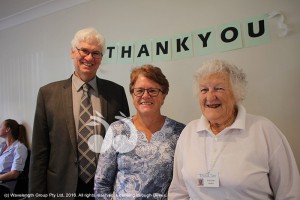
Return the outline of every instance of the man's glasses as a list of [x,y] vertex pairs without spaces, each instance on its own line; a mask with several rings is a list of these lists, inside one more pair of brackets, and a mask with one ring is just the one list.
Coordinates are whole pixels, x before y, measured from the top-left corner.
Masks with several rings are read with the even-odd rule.
[[147,93],[148,93],[150,97],[155,97],[159,95],[159,92],[162,92],[162,90],[157,88],[151,88],[147,89],[141,88],[133,88],[133,94],[138,97],[139,97],[143,96],[145,91],[147,91]]
[[96,51],[90,52],[89,50],[82,48],[80,48],[80,49],[76,47],[76,50],[77,48],[79,55],[80,53],[80,56],[84,57],[89,55],[90,54],[91,54],[93,58],[98,59],[102,57],[103,56],[102,52],[98,51]]

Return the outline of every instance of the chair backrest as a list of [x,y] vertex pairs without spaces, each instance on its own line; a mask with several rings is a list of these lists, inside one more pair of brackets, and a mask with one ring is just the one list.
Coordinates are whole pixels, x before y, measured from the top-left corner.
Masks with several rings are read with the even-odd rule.
[[31,152],[32,151],[28,150],[28,153],[24,168],[24,169],[20,175],[18,176],[16,185],[15,186],[14,193],[19,194],[27,194],[28,192],[28,188],[29,172],[30,158]]

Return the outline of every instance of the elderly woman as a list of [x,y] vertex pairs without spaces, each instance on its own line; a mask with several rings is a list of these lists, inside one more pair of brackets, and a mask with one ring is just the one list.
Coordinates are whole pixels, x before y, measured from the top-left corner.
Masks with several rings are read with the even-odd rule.
[[184,125],[161,114],[161,107],[169,90],[169,85],[168,81],[160,69],[160,68],[149,65],[145,65],[141,67],[132,70],[129,89],[132,96],[134,105],[136,109],[136,115],[123,119],[112,124],[108,130],[101,149],[101,154],[98,163],[95,179],[95,193],[96,199],[109,199],[114,190],[117,199],[167,199],[167,192],[172,178],[173,160],[176,144],[180,134],[184,127]]
[[168,194],[168,199],[172,200],[176,199],[180,200],[187,199],[207,200],[236,199],[244,200],[265,199],[300,199],[299,187],[300,183],[299,172],[291,149],[285,137],[273,123],[264,117],[249,115],[240,103],[245,98],[246,77],[242,70],[222,60],[214,60],[204,63],[197,73],[195,81],[199,95],[199,102],[203,116],[189,123],[183,131],[178,141],[175,154],[173,178]]

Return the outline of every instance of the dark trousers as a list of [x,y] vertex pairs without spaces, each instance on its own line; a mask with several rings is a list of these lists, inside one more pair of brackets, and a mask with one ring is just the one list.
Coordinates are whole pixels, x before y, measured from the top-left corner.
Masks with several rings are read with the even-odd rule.
[[79,178],[78,181],[78,183],[76,193],[76,199],[88,199],[86,198],[94,199],[94,179],[91,180],[87,183],[86,183]]

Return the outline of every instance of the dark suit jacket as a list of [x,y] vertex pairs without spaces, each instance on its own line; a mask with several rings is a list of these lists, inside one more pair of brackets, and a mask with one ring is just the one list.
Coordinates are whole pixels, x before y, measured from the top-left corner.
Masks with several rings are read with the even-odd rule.
[[[37,103],[34,121],[33,131],[32,148],[29,183],[29,193],[34,194],[47,194],[51,193],[56,194],[62,193],[66,196],[67,192],[72,195],[76,193],[78,174],[77,136],[73,113],[72,86],[72,78],[65,80],[52,83],[40,88],[37,99]],[[129,108],[125,92],[123,87],[110,81],[101,79],[97,77],[97,81],[98,91],[101,103],[101,111],[105,121],[109,123],[116,121],[115,116],[120,116],[120,111],[129,117]],[[101,127],[101,135],[105,136],[105,128]]]

